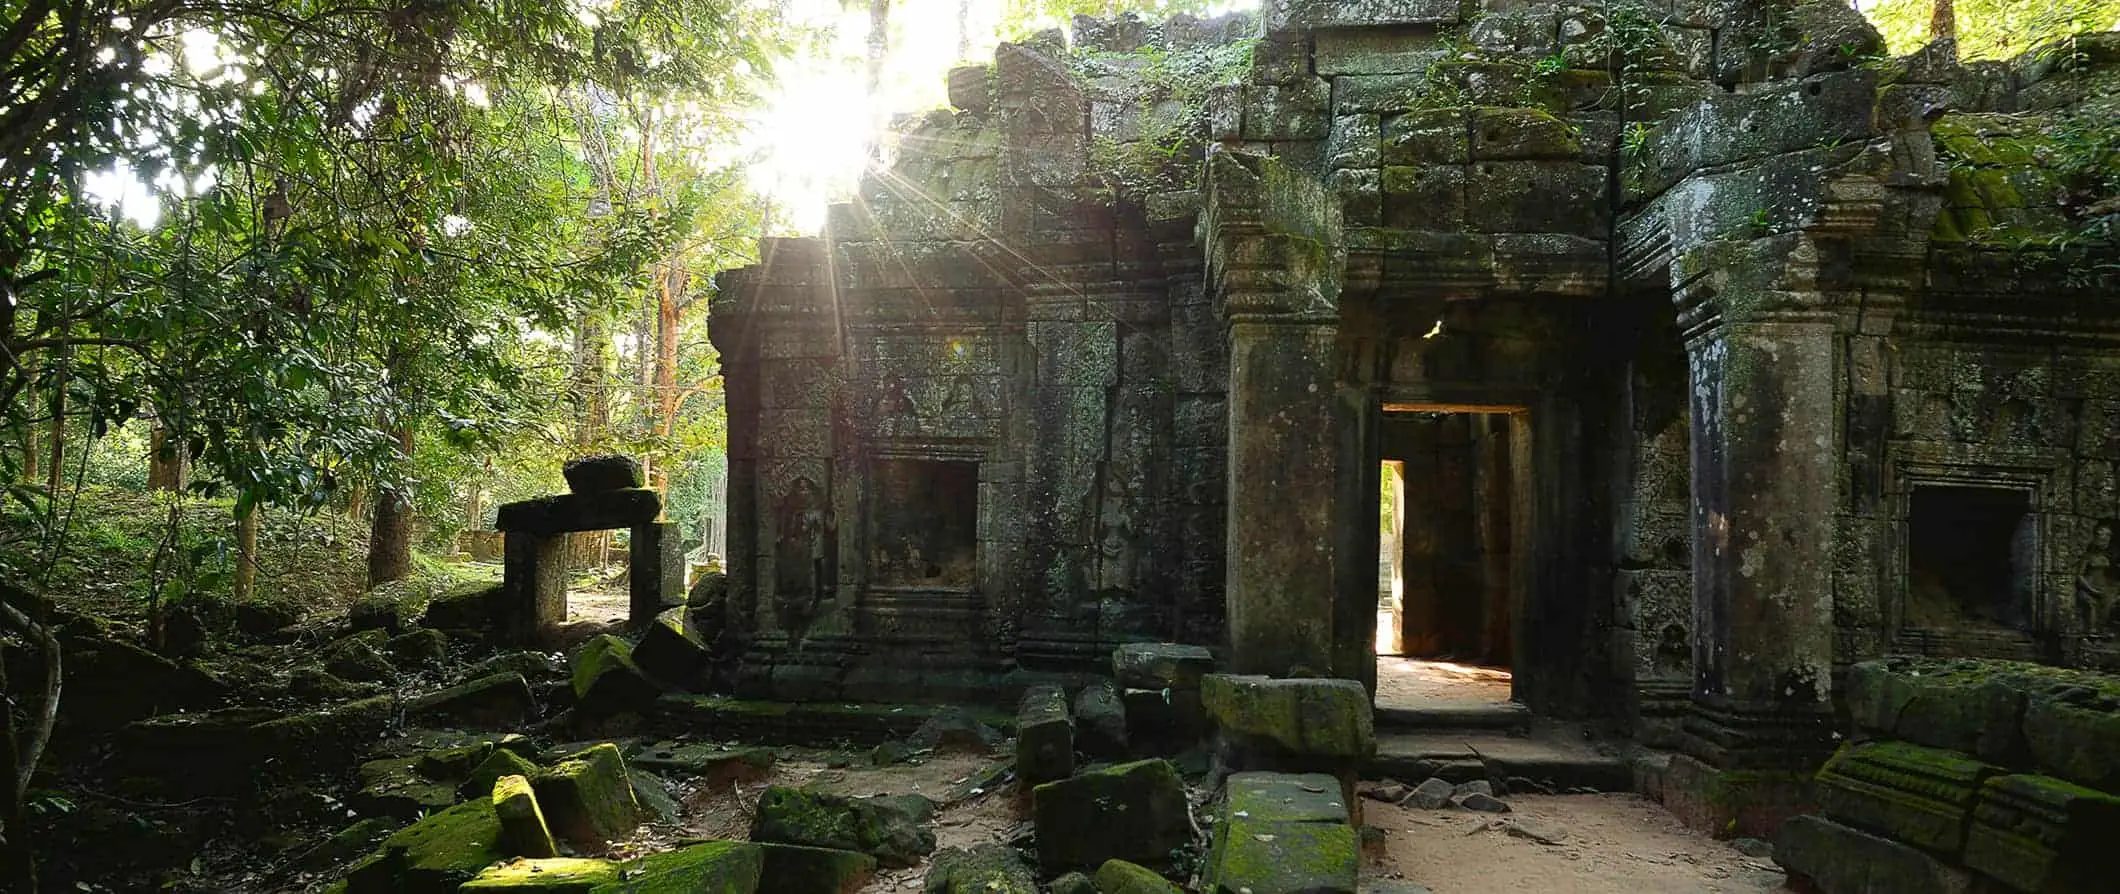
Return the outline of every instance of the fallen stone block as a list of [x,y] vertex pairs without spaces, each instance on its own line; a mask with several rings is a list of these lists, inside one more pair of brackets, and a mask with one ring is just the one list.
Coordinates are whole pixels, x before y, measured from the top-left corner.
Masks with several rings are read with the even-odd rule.
[[952,707],[941,710],[925,720],[906,740],[906,744],[915,749],[953,749],[982,754],[1000,744],[1006,737],[964,709]]
[[1095,885],[1100,894],[1185,894],[1181,888],[1155,872],[1137,864],[1115,859],[1106,862],[1096,873]]
[[2005,765],[2024,758],[2024,744],[2019,720],[2024,711],[2026,686],[2011,673],[2012,663],[1961,659],[1930,659],[1900,657],[1856,663],[1847,673],[1847,705],[1857,729],[1883,738],[1904,740],[1918,745],[1959,751]]
[[1358,681],[1316,678],[1294,679],[1212,674],[1203,677],[1202,694],[1205,709],[1218,730],[1238,746],[1267,754],[1360,761],[1374,751],[1373,718],[1368,693]]
[[[777,843],[856,851],[871,855],[884,867],[912,866],[936,848],[933,832],[923,826],[924,820],[918,806],[900,798],[852,798],[796,788],[771,786],[761,795],[751,830],[751,839],[763,843]],[[930,801],[926,812],[933,811]]]
[[2066,684],[2056,684],[2028,695],[2022,726],[2026,745],[2037,767],[2045,774],[2105,792],[2120,793],[2120,707],[2120,682],[2110,676],[2085,674]]
[[1212,653],[1203,646],[1168,643],[1134,643],[1119,646],[1113,653],[1113,674],[1118,685],[1128,688],[1190,690],[1200,689],[1203,676],[1213,672],[1215,663]]
[[490,798],[501,828],[500,847],[504,853],[525,857],[557,857],[557,846],[527,776],[511,775],[496,779],[490,790]]
[[604,742],[567,758],[529,777],[548,822],[556,836],[582,847],[596,847],[625,837],[635,829],[643,817],[622,757],[616,745]]
[[1036,879],[1014,849],[1004,844],[985,844],[969,849],[950,848],[937,852],[931,859],[923,890],[924,894],[1039,894]]
[[1816,815],[1802,815],[1785,822],[1775,842],[1774,860],[1791,874],[1813,883],[1822,894],[1966,894],[1972,889],[1972,875],[1906,844],[1864,832]]
[[458,789],[459,796],[468,798],[492,791],[494,783],[504,776],[532,776],[539,770],[538,765],[509,749],[497,748],[477,765],[463,775],[463,780]]
[[646,677],[665,686],[676,689],[687,689],[706,666],[710,657],[708,645],[691,626],[685,608],[673,608],[661,612],[649,624],[631,653],[632,661]]
[[1261,894],[1354,894],[1359,860],[1359,844],[1339,780],[1329,775],[1246,772],[1232,775],[1225,783],[1221,813],[1225,820],[1216,828],[1203,873],[1202,891]]
[[1443,808],[1448,805],[1456,787],[1448,781],[1439,777],[1431,777],[1414,788],[1409,796],[1409,802],[1420,808],[1432,810]]
[[467,894],[488,891],[516,892],[520,894],[588,894],[621,880],[619,864],[607,860],[583,858],[516,859],[488,868],[458,890]]
[[578,711],[591,717],[647,710],[661,692],[661,688],[651,681],[634,660],[632,647],[616,636],[604,634],[588,640],[572,654],[570,677]]
[[416,723],[456,728],[503,729],[521,726],[536,713],[536,702],[527,682],[520,674],[504,673],[481,678],[411,699],[406,703],[406,717]]
[[1074,728],[1063,691],[1057,686],[1040,685],[1030,687],[1023,696],[1018,712],[1015,763],[1018,777],[1024,786],[1029,787],[1068,777],[1074,770]]
[[474,799],[427,817],[389,836],[376,854],[356,866],[348,878],[347,894],[451,894],[486,868],[510,856],[501,846],[501,827],[491,799]]
[[358,597],[348,609],[348,625],[351,630],[357,632],[375,630],[394,635],[410,628],[425,608],[424,603],[404,587],[386,584]]
[[407,821],[444,809],[458,802],[456,786],[452,781],[432,779],[420,771],[421,760],[417,757],[380,759],[362,763],[357,772],[357,788],[348,798],[349,805],[364,815],[391,817]]
[[397,666],[380,651],[389,640],[383,629],[370,629],[358,632],[327,645],[318,655],[325,671],[340,679],[355,682],[383,682],[392,680],[398,675]]
[[1998,772],[1997,768],[1954,752],[1897,742],[1875,742],[1843,746],[1818,772],[1816,792],[1823,813],[1836,821],[1948,856],[1955,856],[1963,847],[1974,804],[1985,778]]
[[500,583],[482,582],[458,586],[434,598],[427,606],[421,617],[420,625],[471,639],[486,639],[496,627],[496,619],[505,594]]
[[357,751],[362,751],[390,727],[395,709],[394,699],[387,695],[380,695],[260,723],[248,730],[244,745],[257,755],[296,772],[347,765]]
[[411,669],[441,662],[447,657],[447,636],[441,631],[422,627],[402,634],[385,641],[380,650],[400,667]]
[[1173,850],[1192,840],[1193,826],[1183,783],[1168,760],[1152,759],[1114,766],[1039,785],[1032,792],[1040,865],[1046,875],[1075,870],[1092,871],[1112,859],[1122,859],[1153,867],[1168,867]]
[[669,894],[674,891],[689,894],[753,894],[757,892],[777,892],[782,889],[765,886],[761,881],[765,858],[763,846],[746,842],[708,840],[632,860],[624,865],[621,880],[596,888],[594,894]]
[[1126,709],[1111,681],[1101,680],[1085,686],[1078,694],[1074,704],[1073,715],[1077,748],[1095,759],[1124,759],[1129,753]]
[[2085,892],[2112,889],[2111,847],[2120,839],[2120,798],[2050,777],[2031,775],[2006,775],[1989,778],[1983,786],[1965,846],[1964,864],[2021,892]]
[[674,742],[662,742],[643,747],[628,757],[631,766],[659,773],[672,773],[701,778],[708,788],[723,788],[737,782],[754,782],[762,779],[771,771],[776,759],[772,749],[756,747],[729,747],[706,743],[690,744]]
[[788,894],[856,894],[873,876],[878,864],[874,857],[857,851],[777,843],[760,843],[764,856],[764,869],[760,882],[760,890]]

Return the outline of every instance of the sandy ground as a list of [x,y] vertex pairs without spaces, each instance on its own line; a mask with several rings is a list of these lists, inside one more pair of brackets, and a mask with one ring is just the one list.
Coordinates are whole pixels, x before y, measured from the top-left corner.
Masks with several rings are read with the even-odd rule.
[[1379,656],[1377,704],[1382,707],[1398,705],[1410,706],[1438,701],[1465,702],[1508,702],[1511,696],[1511,674],[1507,670],[1437,661],[1425,661],[1392,656]]
[[[1436,894],[1504,894],[1508,892],[1568,892],[1572,894],[1714,894],[1785,891],[1783,875],[1770,860],[1747,857],[1728,845],[1690,832],[1660,806],[1633,794],[1510,796],[1513,813],[1501,815],[1402,807],[1371,801],[1363,806],[1366,821],[1387,831],[1382,853],[1365,857],[1365,878],[1403,878],[1429,887]],[[1559,844],[1545,844],[1511,831],[1511,825],[1561,840]]]

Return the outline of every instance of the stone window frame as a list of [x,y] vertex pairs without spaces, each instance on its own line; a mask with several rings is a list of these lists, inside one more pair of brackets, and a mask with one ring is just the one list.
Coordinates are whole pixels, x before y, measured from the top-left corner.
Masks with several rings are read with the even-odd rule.
[[931,597],[948,593],[947,598],[982,599],[989,588],[984,576],[987,514],[976,509],[973,522],[974,574],[971,586],[963,588],[916,587],[880,584],[872,579],[871,548],[875,536],[873,508],[879,463],[889,461],[968,462],[975,466],[976,492],[975,507],[985,507],[991,498],[985,465],[993,461],[991,445],[981,443],[950,443],[910,440],[883,440],[872,444],[862,461],[862,506],[860,511],[859,552],[864,600],[871,603],[894,601],[893,597]]
[[[1988,653],[1979,657],[2027,658],[2037,654],[2046,640],[2068,628],[2069,594],[2057,591],[2053,553],[2056,543],[2056,517],[2068,510],[2067,458],[2048,451],[1969,451],[1965,446],[1897,443],[1889,451],[1887,466],[1891,473],[1886,503],[1891,529],[1891,557],[1883,570],[1892,577],[1882,608],[1884,638],[1893,651],[1930,652],[1930,645],[1944,645],[1954,654]],[[1952,631],[1909,626],[1904,618],[1912,584],[1911,508],[1914,490],[1926,486],[2012,489],[2028,492],[2034,544],[2031,553],[2032,602],[2028,629],[2014,634],[1998,631]]]

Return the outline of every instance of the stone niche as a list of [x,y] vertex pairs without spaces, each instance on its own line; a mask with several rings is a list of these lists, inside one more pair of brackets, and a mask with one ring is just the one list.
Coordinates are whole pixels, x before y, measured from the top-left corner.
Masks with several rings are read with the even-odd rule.
[[877,588],[965,591],[974,589],[978,565],[978,462],[965,457],[880,457],[870,465],[872,494],[869,512],[870,582]]
[[2033,511],[2033,491],[2018,488],[1953,484],[1917,484],[1911,493],[1907,518],[1907,590],[1903,605],[1903,628],[1937,631],[1988,629],[2030,632],[2037,604],[2037,516]]

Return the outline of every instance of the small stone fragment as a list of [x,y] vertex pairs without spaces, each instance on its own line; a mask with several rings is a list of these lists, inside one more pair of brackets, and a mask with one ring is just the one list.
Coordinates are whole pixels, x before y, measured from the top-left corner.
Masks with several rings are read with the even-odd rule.
[[1039,894],[1035,878],[1014,849],[1002,844],[990,843],[969,849],[949,848],[935,853],[930,862],[923,889],[924,894]]
[[1363,797],[1373,800],[1391,803],[1396,803],[1405,799],[1415,790],[1411,787],[1397,781],[1387,780],[1379,783],[1365,784],[1358,793]]
[[1442,808],[1448,805],[1455,788],[1453,784],[1438,777],[1431,777],[1414,788],[1409,797],[1410,803],[1419,808],[1433,810]]
[[788,894],[855,894],[874,874],[878,864],[874,857],[856,851],[778,843],[760,843],[764,856],[764,867],[759,890]]
[[1465,796],[1476,793],[1493,797],[1495,793],[1489,780],[1480,779],[1460,783],[1455,786],[1452,792],[1453,797]]
[[1734,839],[1731,843],[1732,847],[1747,856],[1759,859],[1769,859],[1773,857],[1774,849],[1772,843],[1761,839],[1746,837]]
[[1030,687],[1023,696],[1018,713],[1015,761],[1018,778],[1028,787],[1068,777],[1074,770],[1074,727],[1063,693],[1059,686],[1039,685]]
[[772,785],[761,795],[751,830],[751,840],[858,851],[876,857],[881,865],[889,867],[912,866],[936,848],[934,834],[923,826],[925,813],[932,813],[931,801],[924,812],[909,800],[886,798],[853,798],[796,788]]
[[562,472],[571,492],[579,494],[596,493],[641,487],[644,479],[639,461],[625,455],[609,454],[572,459],[563,464]]
[[1450,803],[1463,809],[1480,812],[1503,813],[1511,812],[1509,805],[1495,797],[1474,791],[1468,794],[1455,796],[1450,799]]
[[961,750],[973,753],[985,753],[1004,739],[1001,734],[962,708],[948,707],[938,712],[924,721],[905,742],[913,749]]
[[1133,643],[1119,646],[1113,653],[1113,669],[1115,680],[1120,686],[1143,689],[1169,689],[1190,690],[1200,688],[1202,678],[1213,671],[1215,662],[1212,653],[1203,646],[1168,643]]
[[1504,829],[1508,834],[1547,845],[1559,845],[1565,843],[1569,836],[1567,832],[1550,826],[1526,820],[1516,819],[1508,822]]
[[1103,894],[1183,894],[1183,890],[1160,875],[1142,866],[1122,860],[1115,859],[1106,862],[1096,873],[1095,882],[1097,890]]

